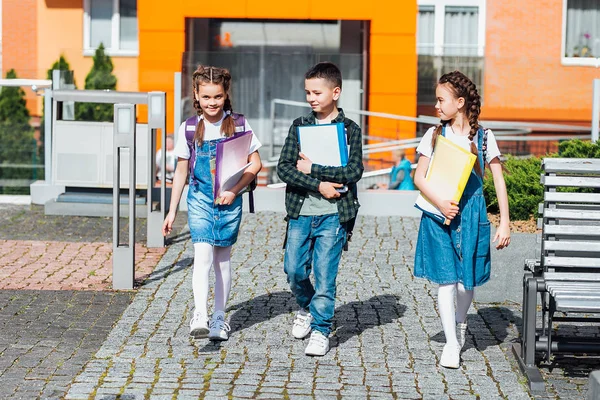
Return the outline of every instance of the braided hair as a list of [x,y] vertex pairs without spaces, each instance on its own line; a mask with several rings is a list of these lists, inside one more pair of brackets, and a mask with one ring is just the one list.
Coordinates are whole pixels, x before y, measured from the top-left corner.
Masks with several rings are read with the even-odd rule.
[[[470,145],[470,149],[473,154],[478,155],[477,149],[473,140],[479,129],[479,118],[481,103],[481,99],[479,95],[475,84],[467,77],[459,71],[455,71],[444,74],[438,81],[438,85],[443,85],[453,93],[456,98],[462,97],[465,101],[464,111],[468,120],[470,127],[469,135]],[[437,138],[442,132],[442,127],[446,125],[449,121],[441,121],[441,125],[437,126],[432,137],[432,148],[434,148]],[[474,167],[476,172],[479,176],[483,176],[483,172],[478,161]]]
[[[227,69],[209,66],[199,65],[197,69],[193,72],[192,81],[193,89],[194,93],[199,93],[200,85],[210,83],[222,86],[226,97],[224,104],[223,109],[226,114],[226,117],[221,126],[221,133],[224,133],[226,137],[232,136],[235,132],[235,126],[234,121],[231,115],[233,111],[229,93],[231,82],[231,75]],[[196,128],[194,138],[194,142],[201,144],[203,140],[205,128],[204,123],[204,118],[201,118]],[[193,105],[198,115],[202,116],[203,112],[199,101],[194,97]]]

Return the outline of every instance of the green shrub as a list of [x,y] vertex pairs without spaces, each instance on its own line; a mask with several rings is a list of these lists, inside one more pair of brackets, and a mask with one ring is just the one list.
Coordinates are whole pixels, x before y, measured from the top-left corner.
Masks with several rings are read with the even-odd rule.
[[[506,170],[504,174],[507,190],[511,220],[525,220],[538,215],[538,206],[543,200],[543,186],[540,181],[542,170],[541,164],[542,158],[553,157],[576,158],[600,158],[600,142],[595,143],[574,139],[559,143],[559,154],[552,154],[541,157],[533,157],[522,159],[508,156],[504,164]],[[484,193],[488,207],[488,211],[493,213],[499,211],[492,174],[488,169],[484,181]]]
[[[506,168],[504,175],[507,190],[511,220],[528,220],[532,215],[536,215],[537,211],[538,205],[543,199],[543,187],[540,182],[541,166],[541,158],[535,157],[520,159],[510,156],[509,155],[504,164]],[[488,207],[488,211],[493,212],[499,211],[492,173],[488,169],[484,180],[484,193]]]
[[[116,90],[117,78],[112,74],[113,66],[110,56],[105,55],[104,47],[101,43],[94,55],[92,68],[86,77],[85,84],[85,89],[90,90]],[[85,121],[106,121],[113,122],[114,104],[94,103],[76,103],[75,110],[75,119]]]
[[559,143],[559,151],[558,156],[568,158],[600,158],[600,142],[593,143],[589,141],[582,141],[578,139],[573,139]]

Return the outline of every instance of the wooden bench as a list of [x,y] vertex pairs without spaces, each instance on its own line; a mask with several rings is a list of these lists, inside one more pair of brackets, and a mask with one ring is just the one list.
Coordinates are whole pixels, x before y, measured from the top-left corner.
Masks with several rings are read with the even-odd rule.
[[[543,162],[543,173],[541,179],[544,189],[544,202],[540,205],[541,251],[539,260],[526,260],[523,282],[523,324],[520,343],[514,345],[513,350],[523,373],[527,376],[530,388],[533,392],[545,390],[541,375],[536,365],[536,359],[551,362],[553,353],[585,353],[600,352],[600,339],[596,337],[560,337],[553,328],[556,323],[566,321],[600,323],[600,235],[600,159],[580,159],[546,158]],[[541,327],[538,327],[538,295],[541,301]],[[592,316],[581,316],[582,312]]]

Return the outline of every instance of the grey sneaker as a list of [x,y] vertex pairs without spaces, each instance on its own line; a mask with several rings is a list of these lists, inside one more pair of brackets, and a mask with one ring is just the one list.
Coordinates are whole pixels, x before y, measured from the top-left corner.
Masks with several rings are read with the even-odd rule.
[[314,356],[324,356],[329,350],[329,339],[322,333],[318,331],[312,331],[309,342],[305,350],[305,355]]
[[293,323],[292,334],[296,339],[302,339],[306,337],[311,331],[311,323],[313,319],[312,315],[308,312],[301,310],[297,312],[297,313]]
[[209,339],[215,341],[224,341],[228,340],[229,336],[230,328],[229,324],[225,321],[224,314],[221,310],[221,312],[215,312],[212,317],[210,323],[210,330],[208,336]]
[[209,333],[208,320],[207,316],[199,312],[195,312],[190,322],[190,335],[196,338],[206,338]]

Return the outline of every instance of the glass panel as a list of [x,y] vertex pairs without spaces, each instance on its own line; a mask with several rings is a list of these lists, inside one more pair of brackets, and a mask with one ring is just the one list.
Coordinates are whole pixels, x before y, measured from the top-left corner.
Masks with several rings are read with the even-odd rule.
[[97,48],[102,42],[105,48],[111,48],[112,26],[111,22],[113,13],[113,0],[90,0],[90,48]]
[[477,55],[478,39],[478,7],[462,7],[448,6],[445,10],[444,54],[445,55],[450,55],[473,56]]
[[596,1],[582,0],[569,0],[567,4],[567,16],[566,33],[565,56],[570,57],[600,57],[600,2]]
[[127,50],[138,50],[138,39],[137,16],[137,0],[120,0],[119,8],[120,18],[120,49]]
[[435,6],[420,6],[417,23],[417,54],[427,54],[432,55],[434,50],[435,13]]

